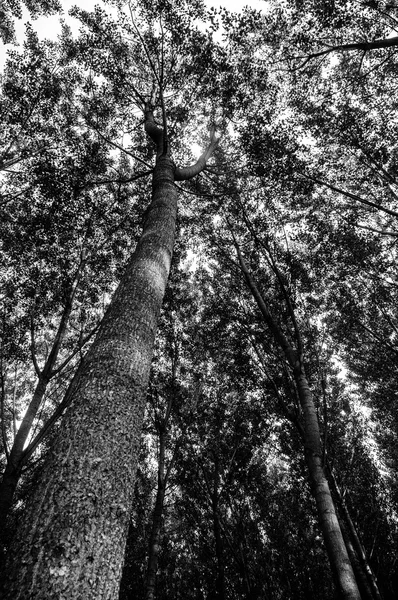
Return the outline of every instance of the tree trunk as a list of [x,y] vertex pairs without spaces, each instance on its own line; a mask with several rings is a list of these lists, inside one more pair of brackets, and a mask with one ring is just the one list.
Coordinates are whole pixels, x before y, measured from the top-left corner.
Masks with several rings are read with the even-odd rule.
[[217,563],[217,578],[216,582],[217,598],[219,600],[225,600],[226,596],[225,593],[225,572],[224,559],[223,546],[220,523],[219,519],[218,510],[217,504],[213,509],[213,524],[214,530],[216,551]]
[[363,570],[349,535],[344,519],[339,518],[339,522],[350,560],[355,574],[358,587],[360,591],[362,600],[375,600],[367,580],[365,572]]
[[312,394],[305,374],[301,335],[286,291],[283,288],[287,306],[293,320],[299,353],[292,345],[270,312],[243,258],[238,245],[235,239],[235,244],[241,269],[247,284],[267,326],[272,334],[276,343],[281,349],[292,370],[297,387],[304,418],[304,445],[305,457],[308,469],[312,493],[316,502],[318,517],[335,582],[342,600],[361,600],[361,598],[337,517],[334,504],[324,470],[318,418]]
[[371,590],[371,594],[374,600],[382,600],[375,576],[368,561],[364,547],[360,539],[356,528],[351,516],[344,498],[341,493],[333,474],[329,468],[328,472],[334,490],[341,510],[342,519],[346,524],[346,534],[356,554],[360,566],[366,577],[366,579]]
[[150,539],[146,585],[146,600],[153,600],[155,592],[156,579],[159,551],[160,535],[163,511],[164,499],[166,487],[165,474],[164,470],[165,468],[164,462],[165,458],[166,432],[164,430],[160,432],[159,441],[159,454],[158,477],[158,482],[156,500],[153,515],[153,519]]
[[158,318],[171,263],[177,206],[177,196],[174,184],[174,165],[168,156],[160,155],[153,174],[153,195],[140,240],[100,327],[96,339],[87,354],[82,372],[71,399],[70,404],[33,495],[26,507],[16,538],[9,552],[4,600],[60,600],[96,600],[117,598],[132,499],[133,487],[147,385]]
[[316,503],[319,521],[333,574],[341,597],[345,600],[362,600],[360,595],[353,570],[343,538],[332,497],[322,462],[322,452],[318,419],[312,394],[302,366],[297,365],[294,372],[304,418],[304,435],[305,457],[309,473],[312,492]]
[[219,513],[219,485],[220,477],[218,456],[215,460],[214,487],[211,502],[212,502],[213,524],[213,528],[215,540],[215,548],[217,560],[217,571],[216,588],[217,600],[225,600],[226,596],[225,583],[225,576],[224,553],[222,534]]
[[[45,395],[49,382],[56,373],[55,368],[58,357],[66,331],[71,313],[75,294],[85,261],[81,260],[73,282],[70,287],[54,341],[50,352],[42,370],[38,367],[34,346],[34,333],[32,324],[32,351],[33,361],[38,378],[37,384],[31,400],[15,437],[0,486],[0,540],[2,540],[8,514],[11,508],[15,492],[20,478],[21,472],[26,460],[25,446],[32,428],[33,423]],[[61,365],[59,371],[63,369]]]
[[15,438],[0,485],[0,538],[2,539],[5,528],[7,517],[13,502],[13,499],[20,477],[24,447],[31,429],[32,424],[45,393],[49,379],[40,377],[30,404]]

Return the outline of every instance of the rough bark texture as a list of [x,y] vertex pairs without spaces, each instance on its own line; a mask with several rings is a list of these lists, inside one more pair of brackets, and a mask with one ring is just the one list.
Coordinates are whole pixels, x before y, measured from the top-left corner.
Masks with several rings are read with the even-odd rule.
[[18,534],[9,553],[6,585],[2,598],[10,600],[96,600],[117,598],[130,512],[138,446],[140,437],[146,390],[158,317],[170,268],[174,238],[177,201],[174,179],[174,165],[168,157],[160,156],[154,171],[153,199],[148,211],[142,235],[102,323],[96,339],[88,353],[67,412],[33,496],[27,504]]

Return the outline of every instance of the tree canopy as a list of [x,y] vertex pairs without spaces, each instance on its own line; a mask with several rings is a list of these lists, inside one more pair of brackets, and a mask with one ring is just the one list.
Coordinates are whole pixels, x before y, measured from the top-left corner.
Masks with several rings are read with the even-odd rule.
[[[387,2],[260,1],[235,12],[200,1],[105,0],[89,11],[79,2],[70,12],[79,28],[63,23],[57,41],[42,39],[29,23],[23,43],[8,50],[0,88],[0,303],[1,463],[0,504],[1,582],[4,598],[79,598],[244,600],[346,599],[393,600],[398,593],[397,540],[398,344],[397,215],[397,87],[398,9]],[[4,43],[15,42],[13,21],[23,14],[20,2],[4,2],[0,10],[0,33]],[[59,2],[24,2],[32,17],[62,10]]]

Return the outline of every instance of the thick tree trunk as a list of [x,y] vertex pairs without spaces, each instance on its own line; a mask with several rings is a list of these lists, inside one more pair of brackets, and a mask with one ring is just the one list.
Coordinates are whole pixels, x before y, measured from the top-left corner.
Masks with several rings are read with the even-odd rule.
[[155,167],[153,181],[153,195],[141,238],[101,325],[96,339],[86,356],[85,364],[34,494],[27,504],[17,536],[9,552],[6,586],[2,598],[10,600],[60,600],[96,600],[117,598],[127,532],[147,385],[158,318],[171,263],[177,206],[177,196],[174,184],[174,165],[167,156],[160,156]]

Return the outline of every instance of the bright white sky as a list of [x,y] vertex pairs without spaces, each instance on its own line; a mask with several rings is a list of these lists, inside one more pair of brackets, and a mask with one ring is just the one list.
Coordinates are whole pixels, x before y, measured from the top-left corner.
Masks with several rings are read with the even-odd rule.
[[[42,17],[33,21],[28,12],[24,9],[24,17],[20,20],[16,20],[15,25],[17,41],[22,41],[24,37],[25,23],[29,20],[38,33],[40,38],[56,39],[60,31],[59,15],[48,17]],[[264,0],[205,0],[205,4],[209,7],[224,7],[233,12],[240,12],[244,6],[249,6],[256,9],[260,9],[264,7]],[[94,8],[95,4],[102,4],[97,0],[62,0],[64,16],[73,29],[73,24],[74,20],[68,17],[68,11],[73,6],[80,6],[86,10],[90,10]],[[5,46],[0,40],[0,73],[2,69],[5,61],[7,49],[12,47],[11,45]]]

